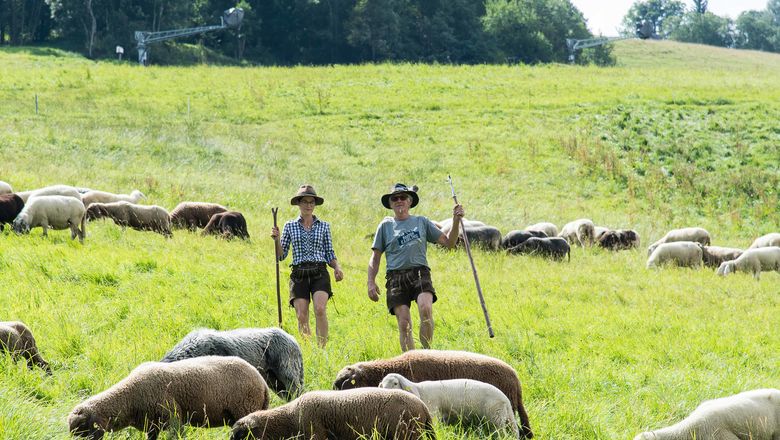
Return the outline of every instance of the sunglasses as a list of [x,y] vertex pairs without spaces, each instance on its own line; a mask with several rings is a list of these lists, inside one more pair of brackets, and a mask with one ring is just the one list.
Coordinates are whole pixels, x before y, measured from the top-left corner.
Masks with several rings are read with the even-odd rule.
[[408,199],[408,196],[404,195],[396,195],[390,197],[390,201],[395,202],[395,201],[406,200]]

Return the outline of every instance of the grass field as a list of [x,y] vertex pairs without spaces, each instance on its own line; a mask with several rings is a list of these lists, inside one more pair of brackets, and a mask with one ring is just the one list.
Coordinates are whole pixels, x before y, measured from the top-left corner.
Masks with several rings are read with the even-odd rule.
[[[325,351],[298,336],[293,309],[284,308],[284,328],[298,339],[303,349],[307,390],[328,389],[344,364],[399,354],[395,320],[365,295],[370,236],[387,212],[378,200],[396,181],[420,185],[421,203],[412,213],[440,220],[452,213],[447,174],[451,174],[468,217],[495,225],[505,232],[539,221],[566,222],[586,216],[599,225],[635,228],[642,236],[643,249],[619,253],[574,249],[571,264],[476,251],[475,259],[497,337],[488,339],[466,253],[430,249],[429,258],[440,300],[433,309],[436,322],[434,348],[476,351],[503,359],[518,370],[531,423],[538,439],[629,439],[642,430],[669,425],[691,412],[701,401],[756,388],[780,388],[780,274],[766,272],[758,283],[744,273],[720,279],[710,270],[667,269],[647,272],[645,247],[671,228],[696,225],[708,228],[716,245],[747,247],[757,235],[779,230],[780,102],[780,55],[653,41],[626,41],[615,44],[618,66],[606,68],[561,65],[517,66],[378,65],[282,68],[150,67],[91,61],[56,50],[0,49],[0,178],[19,191],[59,183],[123,193],[141,189],[149,203],[171,208],[185,199],[218,202],[246,214],[252,242],[228,242],[179,231],[169,241],[156,234],[119,229],[110,222],[88,223],[85,244],[70,241],[67,231],[0,234],[0,320],[22,320],[30,326],[55,373],[50,377],[0,356],[0,439],[66,439],[66,416],[79,401],[110,386],[142,362],[156,360],[193,328],[269,327],[277,324],[270,208],[279,206],[282,221],[298,214],[288,201],[300,183],[311,182],[327,201],[315,213],[332,224],[336,252],[346,274],[329,306],[331,339]],[[228,428],[184,430],[187,439],[227,438]],[[478,438],[476,434],[437,424],[438,438]],[[144,438],[130,428],[108,438]],[[282,268],[283,287],[290,272]]]

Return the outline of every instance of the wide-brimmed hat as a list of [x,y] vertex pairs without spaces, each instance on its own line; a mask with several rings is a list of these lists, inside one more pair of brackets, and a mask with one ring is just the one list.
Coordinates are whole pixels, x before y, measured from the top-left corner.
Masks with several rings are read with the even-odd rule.
[[391,192],[382,196],[381,201],[384,207],[388,209],[392,209],[389,202],[392,196],[401,193],[406,194],[412,198],[411,208],[415,207],[419,201],[419,197],[416,191],[417,191],[418,187],[416,186],[408,187],[401,183],[397,183],[391,188]]
[[316,194],[316,192],[312,185],[304,184],[299,187],[295,196],[292,197],[290,201],[291,205],[298,205],[301,198],[306,197],[313,197],[316,205],[321,205],[324,203],[324,199]]

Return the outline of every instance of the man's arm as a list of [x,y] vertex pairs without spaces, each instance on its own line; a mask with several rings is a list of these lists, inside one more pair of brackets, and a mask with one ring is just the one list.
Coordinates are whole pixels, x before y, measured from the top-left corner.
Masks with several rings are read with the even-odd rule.
[[459,235],[461,220],[464,216],[465,212],[461,204],[457,204],[453,209],[453,216],[452,227],[447,235],[443,234],[438,239],[438,244],[450,249],[455,247]]
[[376,278],[381,260],[381,256],[382,252],[376,249],[372,249],[372,255],[369,261],[368,268],[368,280],[367,285],[368,295],[371,300],[376,302],[379,298],[379,289],[376,283],[375,278]]

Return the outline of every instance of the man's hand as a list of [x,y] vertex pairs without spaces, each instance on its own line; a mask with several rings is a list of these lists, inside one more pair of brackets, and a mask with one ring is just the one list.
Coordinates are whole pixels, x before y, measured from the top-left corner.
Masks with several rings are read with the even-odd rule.
[[370,280],[368,282],[368,296],[372,301],[377,302],[379,299],[379,289],[375,282],[376,281]]

